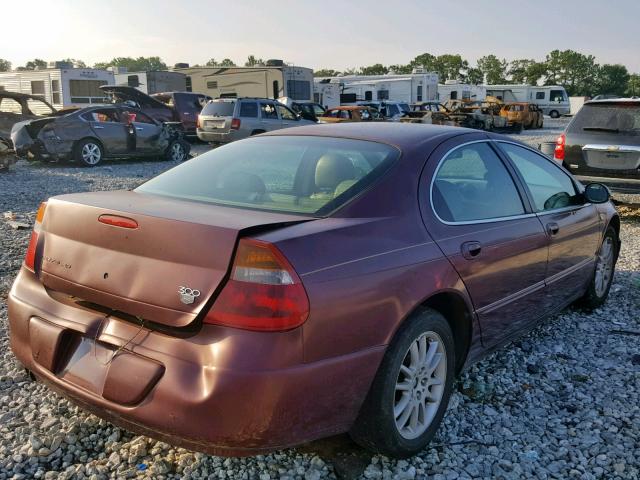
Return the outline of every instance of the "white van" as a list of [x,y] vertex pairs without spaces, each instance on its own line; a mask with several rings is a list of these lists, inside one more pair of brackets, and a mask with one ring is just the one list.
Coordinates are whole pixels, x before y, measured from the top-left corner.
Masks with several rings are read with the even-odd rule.
[[562,115],[569,115],[571,110],[569,99],[564,87],[555,85],[550,86],[510,85],[487,85],[486,88],[487,95],[493,96],[506,102],[516,101],[534,103],[542,110],[544,114],[556,118]]

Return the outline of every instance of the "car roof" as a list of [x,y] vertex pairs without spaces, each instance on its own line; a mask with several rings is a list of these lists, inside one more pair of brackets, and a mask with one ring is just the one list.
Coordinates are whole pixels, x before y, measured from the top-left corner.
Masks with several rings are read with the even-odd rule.
[[403,150],[409,150],[437,137],[441,137],[442,141],[455,136],[474,133],[479,131],[466,128],[434,125],[382,122],[365,122],[347,123],[320,124],[282,129],[269,132],[260,136],[286,136],[290,135],[301,136],[319,136],[335,138],[344,138],[377,142],[396,146]]
[[634,97],[630,98],[611,98],[605,99],[591,100],[584,103],[586,104],[604,104],[611,103],[609,104],[622,103],[640,103],[640,97]]
[[329,109],[330,110],[365,110],[371,107],[364,105],[358,105],[356,106],[340,106]]

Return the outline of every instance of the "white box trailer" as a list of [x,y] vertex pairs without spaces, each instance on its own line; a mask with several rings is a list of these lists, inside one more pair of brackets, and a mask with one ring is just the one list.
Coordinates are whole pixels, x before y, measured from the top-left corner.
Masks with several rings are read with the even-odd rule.
[[174,70],[186,75],[186,90],[203,94],[216,98],[228,98],[257,97],[277,99],[281,97],[287,97],[299,101],[313,101],[313,70],[302,67],[282,65],[269,65],[267,66],[245,67],[198,67],[180,68]]
[[314,102],[315,102],[323,106],[327,109],[331,109],[340,106],[340,97],[342,88],[340,83],[326,81],[326,82],[314,82]]
[[[99,89],[100,85],[114,84],[114,75],[112,71],[94,69],[78,68],[54,68],[50,69],[23,71],[0,72],[0,89],[10,91],[38,95],[58,109],[70,106],[85,106],[97,103],[103,103],[105,99],[103,92]],[[46,114],[50,112],[42,110],[33,112]]]
[[[325,84],[339,84],[341,95],[349,95],[353,101],[386,101],[410,103],[433,101],[437,100],[438,75],[432,72],[427,73],[414,71],[414,73],[408,74],[362,75],[355,75],[332,77],[318,77],[314,79],[316,92],[328,88]],[[344,103],[355,103],[353,102],[340,102]]]
[[446,81],[445,84],[438,85],[438,101],[443,104],[450,100],[482,101],[487,97],[486,88],[482,85],[475,85],[454,81]]
[[500,99],[506,102],[512,101],[523,102],[527,102],[535,104],[542,110],[544,114],[549,115],[554,118],[564,115],[570,114],[571,110],[569,98],[564,87],[556,85],[544,86],[516,85],[486,85],[487,95],[491,95]]
[[168,71],[141,71],[139,72],[114,72],[115,80],[115,84],[133,87],[149,95],[157,93],[172,92],[182,92],[186,91],[186,77],[183,73]]

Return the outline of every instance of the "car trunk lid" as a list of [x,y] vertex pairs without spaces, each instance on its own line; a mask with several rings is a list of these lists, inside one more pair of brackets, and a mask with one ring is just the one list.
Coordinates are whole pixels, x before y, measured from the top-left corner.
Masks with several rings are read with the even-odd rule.
[[122,191],[65,195],[51,199],[48,203],[42,229],[40,279],[47,288],[101,306],[171,327],[184,327],[194,321],[204,306],[224,281],[233,258],[238,237],[244,232],[308,221],[309,217],[241,209],[173,199],[153,195]]

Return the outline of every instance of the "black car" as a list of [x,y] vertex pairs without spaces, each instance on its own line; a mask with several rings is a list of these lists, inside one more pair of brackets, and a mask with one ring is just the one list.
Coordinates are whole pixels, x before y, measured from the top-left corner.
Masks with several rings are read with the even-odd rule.
[[557,140],[553,157],[585,183],[598,182],[606,184],[611,190],[624,193],[640,193],[640,99],[607,99],[587,102],[571,121],[564,132]]
[[160,157],[176,161],[181,161],[187,158],[191,146],[184,140],[179,122],[159,122],[140,110],[124,105],[97,105],[83,108],[62,116],[41,118],[17,123],[12,127],[11,138],[17,155],[29,159],[51,161],[71,160],[85,166],[95,166],[105,158]]

